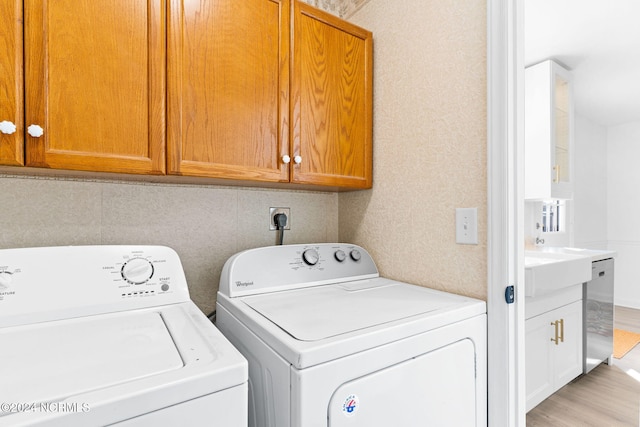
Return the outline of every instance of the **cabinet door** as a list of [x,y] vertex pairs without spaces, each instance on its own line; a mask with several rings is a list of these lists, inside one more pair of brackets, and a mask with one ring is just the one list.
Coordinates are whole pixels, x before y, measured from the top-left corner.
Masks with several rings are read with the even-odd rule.
[[551,113],[552,127],[552,178],[552,195],[562,196],[563,191],[571,191],[567,188],[571,183],[572,165],[571,161],[573,132],[573,110],[571,77],[569,73],[557,64],[552,63],[551,85],[553,85],[552,90],[552,109]]
[[[530,410],[552,394],[582,373],[582,326],[582,299],[526,320],[525,325],[526,367],[526,411]],[[558,322],[557,336],[555,322]]]
[[[0,132],[0,165],[24,165],[23,114],[23,48],[22,0],[2,0],[0,4],[0,60],[0,122],[6,121],[5,126],[9,126],[5,132]],[[11,134],[11,124],[15,125],[16,130]]]
[[293,163],[293,182],[359,188],[370,188],[372,184],[372,37],[371,33],[303,3],[295,1],[294,16],[292,95],[292,140],[294,156],[300,156],[302,161]]
[[525,324],[526,372],[526,410],[529,411],[549,396],[554,391],[552,349],[553,342],[549,341],[554,337],[554,326],[551,325],[553,314],[545,313],[527,320]]
[[582,301],[578,301],[562,307],[554,311],[556,319],[562,319],[562,324],[560,333],[564,340],[552,349],[555,351],[554,359],[555,369],[555,383],[554,392],[582,373],[583,362],[582,357],[582,330],[583,326],[582,317]]
[[168,141],[169,173],[264,181],[289,181],[288,165],[281,158],[289,153],[288,139],[289,77],[289,35],[290,9],[288,0],[250,0],[239,2],[224,0],[203,0],[197,1],[171,0],[169,11],[168,46],[168,109],[169,125]]
[[165,122],[165,49],[164,0],[109,0],[75,1],[25,0],[25,51],[26,125],[38,125],[45,131],[41,137],[26,136],[27,166],[128,173],[163,174],[165,169],[164,144]]
[[574,124],[572,81],[571,73],[553,61],[549,60],[529,67],[525,71],[525,199],[541,200],[553,198],[560,199],[571,199],[573,194],[572,179]]

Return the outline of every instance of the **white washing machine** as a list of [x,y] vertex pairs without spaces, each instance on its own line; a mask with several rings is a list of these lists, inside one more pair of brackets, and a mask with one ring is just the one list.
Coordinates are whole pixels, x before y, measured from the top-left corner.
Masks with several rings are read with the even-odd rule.
[[49,426],[194,426],[198,425],[247,426],[248,363],[190,299],[184,274],[178,255],[170,248],[154,246],[80,246],[0,250],[0,426],[44,425]]
[[373,260],[363,248],[347,244],[309,244],[265,247],[242,252],[231,257],[223,268],[217,302],[217,326],[249,361],[249,425],[278,427],[349,426],[375,427],[440,426],[487,426],[486,302],[395,281],[380,277]]

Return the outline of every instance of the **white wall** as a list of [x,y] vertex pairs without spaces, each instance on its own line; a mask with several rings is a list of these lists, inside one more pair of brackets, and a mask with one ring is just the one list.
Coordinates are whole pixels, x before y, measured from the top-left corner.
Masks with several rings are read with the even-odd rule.
[[538,219],[541,202],[526,202],[525,207],[525,237],[528,245],[533,245],[536,236],[544,238],[546,246],[571,246],[594,249],[607,249],[617,252],[615,264],[615,304],[640,309],[640,269],[636,268],[640,260],[640,121],[607,128],[597,124],[587,118],[576,115],[574,166],[574,197],[570,204],[573,220],[569,233],[556,235],[542,234],[535,230],[535,223]]
[[607,161],[607,128],[599,125],[582,116],[576,115],[575,122],[575,140],[573,164],[574,170],[574,196],[572,200],[567,201],[567,216],[568,226],[565,233],[543,233],[535,227],[536,222],[540,222],[542,202],[534,202],[526,201],[525,206],[525,241],[528,246],[534,246],[536,237],[544,239],[544,246],[571,246],[594,249],[607,249]]
[[607,215],[607,176],[608,172],[607,161],[607,128],[597,124],[581,116],[576,115],[574,171],[574,213],[573,246],[592,249],[607,249],[608,232]]
[[608,128],[608,146],[607,157],[608,173],[607,192],[609,249],[617,252],[615,271],[615,304],[624,306],[640,308],[640,236],[640,121]]

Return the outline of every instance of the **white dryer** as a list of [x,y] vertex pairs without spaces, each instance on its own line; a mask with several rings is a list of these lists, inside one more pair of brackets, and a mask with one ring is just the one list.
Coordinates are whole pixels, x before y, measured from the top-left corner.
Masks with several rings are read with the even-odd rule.
[[0,426],[44,425],[49,426],[194,426],[198,425],[247,426],[247,362],[190,299],[184,274],[178,255],[170,248],[154,246],[80,246],[0,250]]
[[486,304],[482,301],[391,280],[380,276],[370,255],[362,247],[346,244],[309,244],[265,247],[242,252],[231,257],[223,268],[217,302],[217,326],[249,361],[249,425],[278,427],[349,426],[375,427],[442,426],[487,426]]

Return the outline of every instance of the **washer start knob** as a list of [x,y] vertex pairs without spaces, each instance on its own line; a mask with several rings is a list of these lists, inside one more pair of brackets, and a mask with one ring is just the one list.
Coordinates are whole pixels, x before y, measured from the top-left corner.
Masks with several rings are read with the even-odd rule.
[[353,261],[360,261],[361,257],[361,254],[359,250],[355,249],[354,249],[350,252],[350,256]]
[[122,278],[126,281],[131,284],[137,285],[146,283],[153,275],[154,271],[154,268],[152,263],[146,259],[142,258],[132,258],[123,265],[121,271]]
[[318,252],[314,249],[308,249],[303,252],[302,256],[303,260],[306,264],[311,266],[316,265],[319,260],[319,256]]

